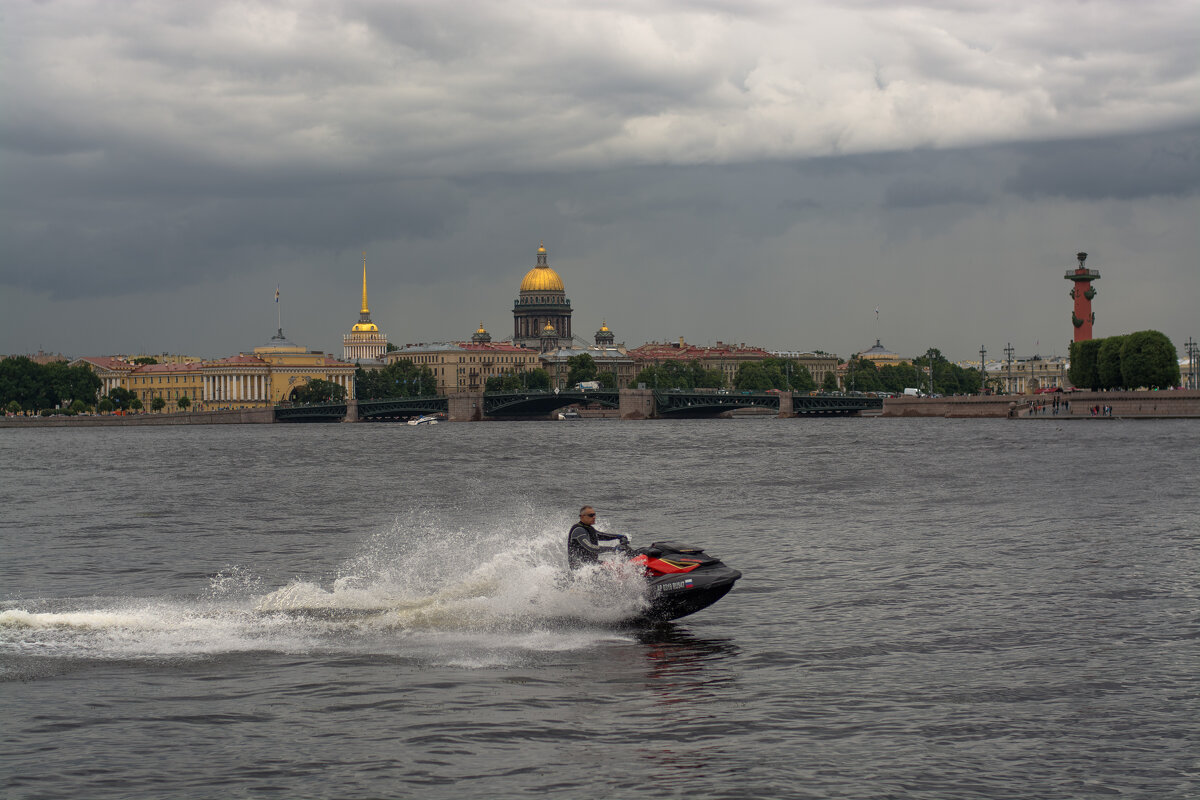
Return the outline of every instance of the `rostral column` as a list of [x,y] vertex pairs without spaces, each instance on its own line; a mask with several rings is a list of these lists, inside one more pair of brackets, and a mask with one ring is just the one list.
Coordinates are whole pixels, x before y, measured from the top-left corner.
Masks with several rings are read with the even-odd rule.
[[1074,329],[1074,341],[1084,341],[1092,339],[1092,327],[1096,316],[1091,309],[1091,302],[1096,294],[1096,289],[1091,286],[1092,282],[1101,278],[1099,271],[1087,269],[1084,265],[1088,254],[1080,251],[1077,255],[1079,264],[1076,270],[1065,273],[1065,279],[1075,282],[1070,294],[1074,301],[1074,307],[1072,318]]

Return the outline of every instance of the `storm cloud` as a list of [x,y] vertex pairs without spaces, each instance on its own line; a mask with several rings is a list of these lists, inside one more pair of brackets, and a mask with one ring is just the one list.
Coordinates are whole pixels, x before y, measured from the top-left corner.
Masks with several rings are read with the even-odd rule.
[[1185,297],[1200,296],[1196,265],[1200,175],[1200,65],[1191,3],[795,3],[763,2],[268,3],[51,2],[3,7],[0,85],[0,350],[54,349],[73,354],[165,349],[209,356],[250,348],[274,329],[274,285],[282,285],[288,335],[315,348],[337,351],[341,333],[357,319],[359,253],[368,252],[373,315],[396,342],[465,336],[481,321],[500,336],[510,331],[512,297],[539,241],[545,241],[576,308],[577,331],[607,321],[629,344],[675,336],[850,353],[880,338],[901,353],[937,346],[957,358],[1012,340],[1023,352],[1070,339],[1062,273],[1085,248],[1101,271],[1097,334],[1159,326],[1179,342],[1192,332]]

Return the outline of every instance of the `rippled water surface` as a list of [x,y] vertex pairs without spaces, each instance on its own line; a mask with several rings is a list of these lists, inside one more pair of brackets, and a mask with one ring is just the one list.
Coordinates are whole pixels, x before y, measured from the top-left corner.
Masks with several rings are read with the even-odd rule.
[[[709,421],[260,426],[0,431],[0,786],[5,797],[421,797],[1188,798],[1200,796],[1200,611],[1197,484],[1200,425],[1193,421],[743,420]],[[636,583],[609,575],[583,588],[562,581],[565,532],[582,503],[596,504],[604,530],[701,544],[745,575],[718,605],[665,627],[634,630],[613,625],[639,603]]]

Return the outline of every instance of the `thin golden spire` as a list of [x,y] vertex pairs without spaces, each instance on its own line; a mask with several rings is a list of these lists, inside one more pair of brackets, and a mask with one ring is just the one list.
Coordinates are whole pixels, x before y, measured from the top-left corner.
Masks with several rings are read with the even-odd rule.
[[366,253],[364,250],[363,255],[363,267],[362,290],[362,303],[361,314],[369,314],[367,285],[366,280]]

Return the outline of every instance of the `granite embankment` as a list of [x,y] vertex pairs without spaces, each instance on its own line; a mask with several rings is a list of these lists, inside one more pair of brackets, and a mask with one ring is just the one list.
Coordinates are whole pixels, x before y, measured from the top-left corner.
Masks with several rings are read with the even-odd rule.
[[274,423],[274,408],[249,409],[171,413],[145,413],[125,415],[111,415],[107,414],[70,416],[28,417],[21,416],[0,418],[0,427],[11,428],[48,427],[93,427],[222,424]]
[[[1047,419],[1136,418],[1200,418],[1200,390],[1174,390],[1170,391],[1121,391],[1103,392],[1077,391],[1060,394],[1058,412],[1054,412],[1054,395],[1048,394],[1033,396],[1017,395],[928,398],[901,397],[885,399],[882,417],[1016,418]],[[1111,407],[1110,415],[1093,414],[1093,408]]]

